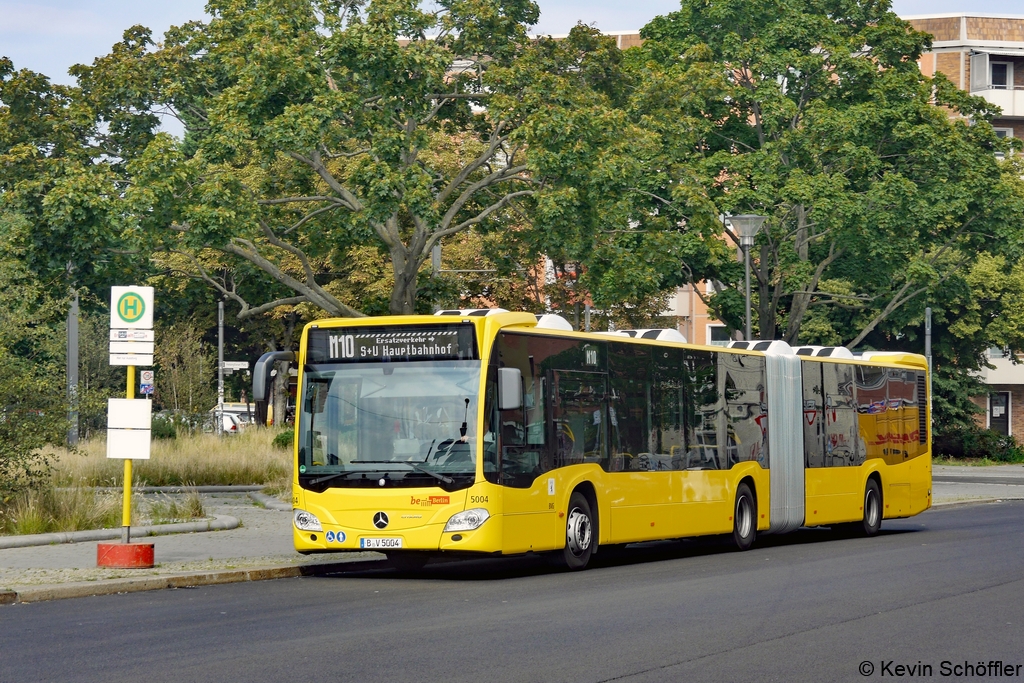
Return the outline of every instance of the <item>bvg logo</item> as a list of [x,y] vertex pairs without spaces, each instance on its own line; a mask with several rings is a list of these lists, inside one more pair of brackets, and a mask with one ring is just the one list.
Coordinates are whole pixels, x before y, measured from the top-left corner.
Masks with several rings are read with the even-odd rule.
[[117,309],[119,317],[127,323],[132,323],[136,322],[142,318],[145,312],[145,304],[143,299],[135,292],[127,292],[120,297],[117,304]]

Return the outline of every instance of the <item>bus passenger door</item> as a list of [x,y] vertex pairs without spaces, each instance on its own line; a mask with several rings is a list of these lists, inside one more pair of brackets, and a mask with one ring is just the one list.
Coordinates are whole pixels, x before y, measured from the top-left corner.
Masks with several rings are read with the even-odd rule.
[[825,480],[826,426],[825,401],[822,378],[822,362],[806,361],[802,362],[802,393],[805,466],[805,516],[808,511],[812,517],[828,488]]
[[862,475],[859,466],[864,460],[858,437],[857,389],[854,365],[822,362],[821,375],[825,432],[823,465],[806,471],[807,493],[806,522],[807,526],[824,525],[859,519],[863,493]]
[[503,550],[508,554],[554,549],[556,545],[556,494],[547,445],[546,412],[546,378],[526,373],[523,377],[523,399],[521,409],[500,411],[500,482],[503,488]]

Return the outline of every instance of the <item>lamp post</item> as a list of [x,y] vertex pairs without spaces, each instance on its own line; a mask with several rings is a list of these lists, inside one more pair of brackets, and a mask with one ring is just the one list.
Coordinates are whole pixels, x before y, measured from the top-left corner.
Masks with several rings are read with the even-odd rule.
[[745,339],[750,340],[752,336],[751,325],[751,296],[750,273],[750,261],[749,250],[754,244],[754,239],[766,218],[765,216],[750,214],[730,216],[725,218],[739,234],[740,244],[744,254],[745,270]]

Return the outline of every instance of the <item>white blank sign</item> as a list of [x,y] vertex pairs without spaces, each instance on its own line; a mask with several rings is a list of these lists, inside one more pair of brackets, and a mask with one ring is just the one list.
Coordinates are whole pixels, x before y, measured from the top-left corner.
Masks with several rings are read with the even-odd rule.
[[107,429],[107,458],[120,459],[150,459],[151,430]]
[[108,403],[108,429],[142,429],[147,430],[151,429],[151,410],[152,402],[147,399],[127,399],[109,398]]
[[123,459],[149,459],[151,438],[152,402],[146,399],[122,399],[110,398],[108,404],[107,457]]

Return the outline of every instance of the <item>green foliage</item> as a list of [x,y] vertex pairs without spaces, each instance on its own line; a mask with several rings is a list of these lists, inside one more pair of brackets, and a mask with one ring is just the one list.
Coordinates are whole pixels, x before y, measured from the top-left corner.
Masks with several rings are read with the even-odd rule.
[[[632,116],[659,135],[657,163],[644,175],[647,206],[634,217],[638,225],[654,231],[666,216],[693,238],[720,234],[719,214],[757,213],[769,217],[752,251],[757,294],[756,326],[762,338],[781,338],[792,343],[869,344],[919,322],[925,299],[951,278],[962,277],[978,252],[1019,242],[1020,206],[993,152],[1005,148],[987,123],[995,112],[984,101],[959,92],[942,76],[924,78],[915,61],[931,40],[889,11],[888,5],[842,0],[827,7],[806,0],[712,3],[684,0],[679,11],[654,20],[640,32],[647,42],[627,55],[627,63],[638,84],[630,104]],[[739,289],[742,275],[732,250],[693,252],[692,281],[710,276]],[[720,293],[709,302],[734,326],[732,306]]]
[[195,423],[216,401],[216,391],[214,387],[216,376],[215,350],[203,341],[203,331],[196,323],[194,317],[158,327],[155,359],[158,366],[155,400],[162,408],[172,411],[182,422]]
[[[5,250],[0,238],[0,248],[7,256],[0,260],[0,362],[5,370],[0,375],[0,503],[45,478],[49,467],[48,457],[40,450],[47,444],[62,443],[68,426],[63,373],[60,325],[53,322],[63,311],[63,304],[46,298],[35,280],[17,259],[18,253],[9,247]],[[0,225],[6,219],[0,213]]]
[[[285,305],[308,303],[334,316],[381,310],[382,292],[346,286],[354,253],[370,248],[385,265],[390,282],[385,311],[414,313],[421,271],[434,243],[470,229],[496,230],[518,220],[517,211],[541,211],[546,232],[572,226],[573,236],[590,231],[611,208],[624,215],[608,192],[631,172],[630,156],[617,153],[643,132],[627,126],[622,113],[609,106],[618,93],[615,43],[586,28],[574,31],[565,49],[552,41],[530,42],[525,31],[538,17],[537,5],[527,0],[459,0],[427,12],[416,3],[379,0],[330,6],[311,0],[239,2],[217,0],[209,5],[210,21],[172,28],[157,47],[144,27],[131,28],[110,54],[76,70],[84,94],[102,120],[116,126],[130,180],[125,196],[138,229],[132,232],[142,250],[177,254],[183,268],[236,301],[244,318]],[[173,110],[186,125],[185,141],[152,134],[150,111],[159,106]]]
[[274,447],[285,449],[292,449],[294,441],[294,431],[289,429],[281,432],[274,437],[272,443]]
[[984,429],[973,425],[951,429],[935,435],[933,450],[936,455],[950,457],[956,459],[983,459],[1003,463],[1024,463],[1024,450],[1012,436],[1002,435],[990,429]]
[[151,430],[152,438],[157,439],[177,439],[177,429],[174,420],[158,415],[152,418],[152,425]]

